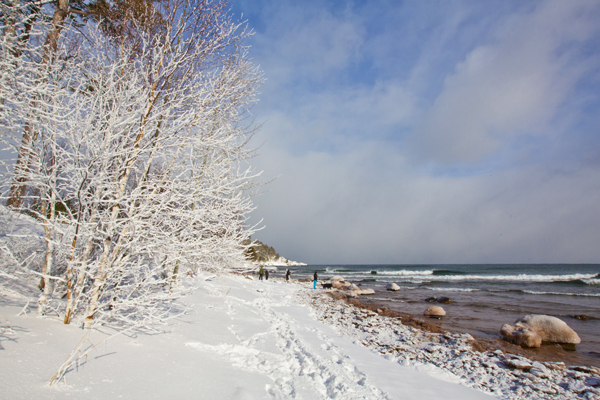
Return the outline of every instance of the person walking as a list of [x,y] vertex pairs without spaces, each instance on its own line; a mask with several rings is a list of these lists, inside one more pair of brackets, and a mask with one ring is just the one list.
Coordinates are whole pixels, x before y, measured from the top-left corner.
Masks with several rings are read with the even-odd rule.
[[315,271],[314,276],[314,289],[316,289],[317,282],[318,276],[317,271]]
[[263,280],[264,270],[262,266],[261,266],[259,270],[259,280]]
[[286,272],[285,276],[286,282],[289,282],[291,273],[289,269],[287,269]]
[[269,276],[269,272],[268,269],[265,269],[265,280],[268,280]]

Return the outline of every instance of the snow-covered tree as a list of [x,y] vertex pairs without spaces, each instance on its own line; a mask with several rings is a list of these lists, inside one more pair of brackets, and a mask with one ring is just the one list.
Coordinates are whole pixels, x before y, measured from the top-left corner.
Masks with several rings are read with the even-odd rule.
[[[14,56],[1,58],[2,68],[11,63],[13,71],[0,81],[0,91],[3,101],[0,117],[3,144],[15,154],[15,161],[1,172],[4,197],[10,197],[10,183],[18,179],[28,183],[17,209],[35,216],[44,228],[46,243],[46,258],[37,272],[42,278],[39,313],[52,309],[64,315],[66,324],[76,317],[88,327],[98,323],[145,325],[160,320],[166,304],[183,290],[178,283],[183,271],[192,274],[199,268],[223,269],[243,261],[246,240],[253,231],[246,223],[248,213],[253,209],[250,196],[258,176],[246,161],[254,152],[247,144],[252,131],[247,115],[263,77],[249,59],[243,42],[250,34],[232,20],[223,1],[164,0],[146,8],[143,17],[122,18],[123,27],[134,33],[118,40],[93,23],[79,32],[65,25],[55,50],[54,62],[40,63],[46,53],[43,44],[30,46],[28,57],[18,57],[16,70]],[[22,134],[26,128],[36,135],[25,147],[30,158],[27,169],[13,166],[23,147]],[[153,29],[145,29],[144,22],[153,19]],[[39,26],[39,36],[52,27]]]

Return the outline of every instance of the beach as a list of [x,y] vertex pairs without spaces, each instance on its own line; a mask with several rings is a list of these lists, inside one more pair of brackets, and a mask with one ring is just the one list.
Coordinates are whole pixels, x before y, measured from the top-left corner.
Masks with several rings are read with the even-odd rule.
[[[278,271],[267,281],[259,281],[253,273],[217,274],[202,272],[192,280],[193,293],[174,304],[174,318],[151,332],[127,332],[110,337],[117,332],[107,327],[89,330],[63,324],[56,316],[35,316],[35,285],[4,286],[0,292],[1,392],[9,399],[48,398],[133,399],[188,398],[215,399],[483,399],[496,397],[510,399],[596,399],[600,394],[600,370],[583,366],[570,367],[560,362],[536,362],[516,353],[484,348],[469,333],[432,331],[425,326],[390,312],[347,299],[339,291],[312,289],[312,282],[299,280],[287,284]],[[49,387],[48,381],[79,342],[80,357],[68,370],[63,381]]]
[[[466,386],[456,377],[433,365],[416,368],[382,356],[356,339],[320,321],[319,313],[312,302],[329,308],[329,302],[318,300],[326,291],[311,289],[307,283],[287,284],[281,279],[263,281],[241,274],[211,274],[202,272],[192,282],[195,291],[175,304],[174,317],[151,332],[133,331],[110,337],[115,331],[107,327],[85,330],[73,325],[65,325],[55,316],[38,317],[29,301],[36,299],[35,285],[22,285],[17,289],[4,286],[0,292],[0,391],[5,399],[63,399],[67,398],[110,399],[307,399],[454,399],[475,400],[493,398],[483,392]],[[68,370],[63,381],[49,386],[48,381],[79,342],[80,357]]]
[[[592,365],[600,368],[600,289],[598,276],[600,265],[525,265],[398,265],[317,265],[291,268],[297,278],[310,279],[315,270],[319,271],[319,277],[325,282],[333,276],[339,275],[362,288],[374,288],[375,294],[357,298],[361,303],[379,308],[386,308],[395,312],[423,318],[423,313],[431,304],[445,308],[446,314],[442,319],[427,318],[428,322],[446,330],[471,334],[483,342],[496,343],[501,337],[499,331],[503,324],[512,324],[515,320],[528,314],[552,315],[561,319],[577,332],[582,342],[575,347],[546,344],[537,349],[522,350],[533,358],[562,360],[569,365]],[[385,286],[390,283],[398,283],[400,291],[388,291]]]

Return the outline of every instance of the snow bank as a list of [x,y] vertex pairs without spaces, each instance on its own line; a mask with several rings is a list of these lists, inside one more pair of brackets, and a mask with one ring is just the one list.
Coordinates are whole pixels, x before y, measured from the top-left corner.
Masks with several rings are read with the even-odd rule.
[[47,383],[58,367],[80,340],[86,331],[62,324],[58,318],[20,314],[26,299],[0,297],[0,344],[1,348],[0,367],[0,392],[5,399],[21,399],[39,398],[50,399],[79,398],[108,399],[121,398],[136,399],[187,399],[191,398],[248,399],[437,399],[478,399],[489,398],[485,394],[458,384],[458,379],[438,368],[423,366],[421,371],[386,358],[366,347],[354,338],[339,332],[316,319],[305,297],[321,291],[312,291],[306,286],[285,284],[280,281],[257,281],[238,276],[199,277],[197,290],[185,301],[192,305],[189,313],[173,322],[165,333],[152,335],[137,333],[119,336],[103,342],[112,332],[105,329],[92,331],[85,344],[96,346],[79,365],[66,374],[66,382],[49,387]]

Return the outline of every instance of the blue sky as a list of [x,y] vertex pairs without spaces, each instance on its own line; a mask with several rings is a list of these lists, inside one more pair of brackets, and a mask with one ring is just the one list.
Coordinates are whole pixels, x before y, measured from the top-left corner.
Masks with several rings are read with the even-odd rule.
[[248,42],[252,59],[265,72],[266,82],[261,88],[260,103],[252,110],[262,128],[255,138],[255,145],[262,144],[259,156],[251,161],[269,177],[279,177],[255,199],[254,223],[262,218],[265,228],[254,237],[273,246],[286,258],[313,263],[436,263],[600,262],[600,3],[596,1],[343,1],[231,0],[232,12],[246,20],[256,34]]

